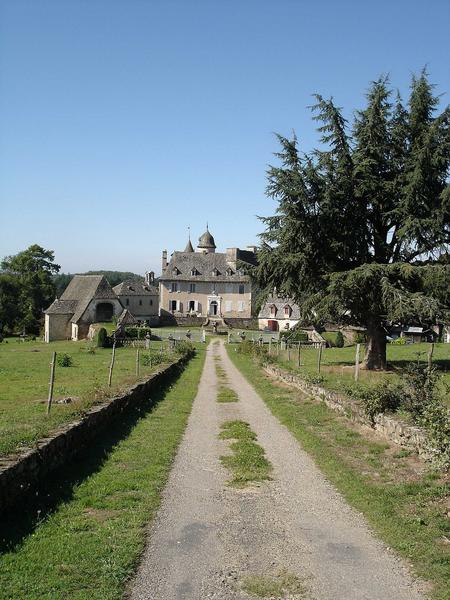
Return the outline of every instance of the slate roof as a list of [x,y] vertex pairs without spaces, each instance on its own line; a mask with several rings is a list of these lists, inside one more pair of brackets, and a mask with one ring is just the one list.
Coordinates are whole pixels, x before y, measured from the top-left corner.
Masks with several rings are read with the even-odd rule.
[[154,286],[148,284],[144,281],[134,280],[127,280],[122,282],[114,287],[113,290],[117,296],[148,296],[159,295],[158,289]]
[[[249,282],[249,277],[237,269],[235,262],[230,261],[226,253],[219,253],[183,252],[175,251],[172,255],[168,264],[160,279],[162,281],[182,281],[231,282]],[[237,259],[242,260],[241,255],[239,250]],[[246,253],[244,258],[248,258],[247,254],[255,255],[252,253]],[[198,274],[194,275],[192,273],[195,269]],[[231,268],[231,274],[226,273]],[[217,271],[217,275],[213,274]]]
[[[272,295],[267,298],[258,315],[258,318],[276,319],[285,318],[284,313],[284,306],[289,305],[292,311],[289,319],[300,319],[300,311],[298,306],[291,299],[287,298],[283,298],[276,295]],[[274,304],[277,309],[276,316],[271,316],[271,308]]]
[[215,249],[216,247],[215,242],[213,237],[207,228],[206,232],[201,235],[198,242],[198,248],[203,248],[208,249],[212,248]]
[[128,309],[124,309],[120,316],[119,317],[117,323],[118,326],[133,325],[137,324],[138,320],[132,315]]
[[194,250],[190,239],[189,239],[184,251],[185,253],[194,252]]
[[49,308],[44,312],[47,314],[73,314],[71,321],[75,323],[81,318],[92,299],[115,300],[119,300],[108,282],[103,275],[74,275],[58,301],[56,299]]

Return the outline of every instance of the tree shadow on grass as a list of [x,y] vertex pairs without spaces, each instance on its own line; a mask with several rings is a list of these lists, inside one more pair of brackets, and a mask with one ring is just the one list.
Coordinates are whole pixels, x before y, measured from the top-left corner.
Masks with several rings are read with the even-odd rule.
[[139,420],[150,414],[164,398],[169,388],[180,375],[182,370],[178,370],[163,381],[152,392],[151,402],[139,407],[131,408],[120,415],[120,420],[102,430],[97,438],[80,451],[67,463],[56,470],[46,478],[41,485],[30,490],[23,499],[1,515],[0,524],[0,554],[11,551],[36,529],[49,516],[57,510],[59,505],[69,502],[73,497],[75,488],[87,478],[100,471],[103,465],[116,445],[127,438]]

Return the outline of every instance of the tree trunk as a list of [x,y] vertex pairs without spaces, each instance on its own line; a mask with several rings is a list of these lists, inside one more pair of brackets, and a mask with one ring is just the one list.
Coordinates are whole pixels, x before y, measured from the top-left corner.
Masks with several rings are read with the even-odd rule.
[[370,323],[367,327],[367,341],[365,357],[363,364],[363,368],[369,370],[386,370],[387,366],[386,357],[386,332],[380,324],[376,323]]

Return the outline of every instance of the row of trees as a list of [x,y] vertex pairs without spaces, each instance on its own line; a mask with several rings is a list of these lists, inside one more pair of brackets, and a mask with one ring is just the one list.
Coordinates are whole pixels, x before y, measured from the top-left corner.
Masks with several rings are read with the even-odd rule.
[[60,270],[60,266],[54,263],[54,253],[35,244],[16,255],[5,257],[1,263],[0,282],[0,334],[6,331],[25,330],[29,333],[38,334],[42,318],[42,311],[49,306],[55,297],[55,287],[53,276]]
[[305,320],[316,322],[330,321],[366,326],[368,341],[364,365],[370,369],[386,369],[386,337],[383,325],[388,321],[419,321],[431,323],[448,318],[450,302],[450,264],[448,251],[450,240],[450,187],[448,181],[450,161],[450,107],[436,114],[439,101],[425,71],[413,78],[408,103],[404,104],[399,94],[394,95],[386,76],[372,83],[367,94],[366,108],[356,111],[351,130],[341,110],[334,102],[317,95],[312,117],[319,123],[321,148],[308,153],[301,152],[295,135],[290,139],[277,135],[281,150],[275,154],[281,164],[268,169],[267,195],[278,202],[276,215],[260,218],[265,225],[258,265],[252,274],[255,282],[268,292],[276,288],[278,293],[292,298],[300,305]]

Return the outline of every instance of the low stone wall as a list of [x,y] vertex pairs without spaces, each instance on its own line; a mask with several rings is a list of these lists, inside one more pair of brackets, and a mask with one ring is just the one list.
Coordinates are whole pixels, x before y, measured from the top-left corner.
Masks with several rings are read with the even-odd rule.
[[127,410],[140,406],[148,406],[152,404],[151,393],[158,387],[183,367],[186,360],[182,357],[171,364],[155,372],[147,381],[139,383],[128,389],[125,394],[113,398],[90,409],[82,419],[71,423],[59,429],[51,436],[40,440],[34,448],[23,452],[18,455],[4,458],[0,458],[0,512],[20,501],[33,488],[54,470],[62,466],[95,439],[98,434]]
[[409,425],[392,416],[384,414],[376,415],[372,423],[359,403],[352,399],[314,384],[310,384],[301,378],[273,365],[265,365],[264,370],[270,375],[282,381],[299,389],[308,395],[319,401],[324,401],[327,406],[343,414],[352,421],[364,426],[377,430],[389,440],[409,450],[416,452],[424,458],[429,460],[432,456],[424,431],[417,427]]

